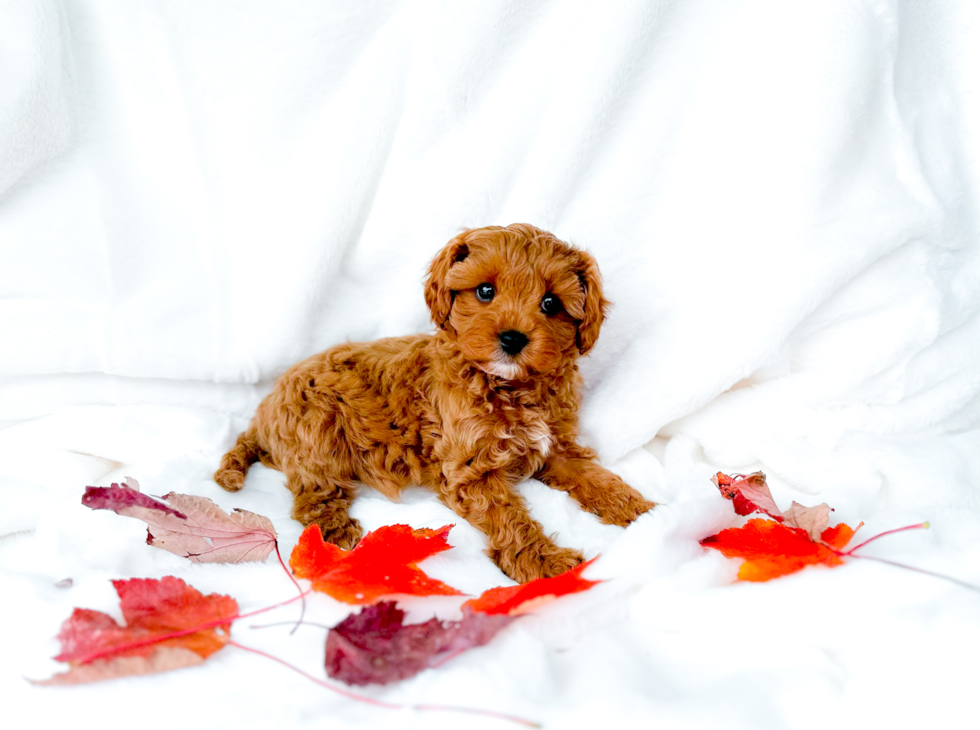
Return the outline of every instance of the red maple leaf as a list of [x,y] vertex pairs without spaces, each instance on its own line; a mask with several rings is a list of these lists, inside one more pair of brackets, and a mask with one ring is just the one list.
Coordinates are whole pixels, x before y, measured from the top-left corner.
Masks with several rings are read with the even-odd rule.
[[385,526],[369,533],[349,552],[324,541],[317,525],[311,524],[302,534],[291,554],[289,564],[297,577],[311,580],[313,589],[350,604],[371,604],[386,596],[398,594],[419,595],[462,595],[458,590],[426,575],[416,564],[426,558],[451,548],[446,539],[452,525],[443,526],[437,530],[427,529],[414,530],[406,525]]
[[534,608],[557,597],[589,589],[601,581],[591,581],[581,577],[582,572],[596,560],[598,556],[558,576],[539,579],[523,584],[514,586],[491,588],[479,596],[466,602],[463,608],[487,614],[496,614],[517,615],[528,612]]
[[277,536],[270,519],[238,508],[228,515],[209,499],[197,496],[169,493],[160,500],[140,492],[138,482],[128,477],[122,485],[114,483],[109,487],[87,487],[81,503],[93,509],[109,509],[121,515],[137,518],[147,523],[147,544],[164,549],[195,562],[243,562],[264,560],[275,547]]
[[206,596],[176,577],[170,576],[160,579],[113,580],[126,625],[120,625],[109,615],[98,611],[77,608],[63,624],[58,636],[62,650],[55,659],[69,664],[71,668],[37,684],[73,684],[130,675],[152,673],[200,663],[228,642],[231,622],[238,617],[238,603],[228,596],[213,594]]
[[784,525],[770,520],[756,518],[749,520],[743,527],[726,529],[701,541],[702,545],[718,550],[727,557],[746,559],[739,570],[738,579],[748,581],[764,581],[801,570],[809,565],[821,564],[831,568],[843,564],[842,556],[837,553],[853,538],[855,530],[843,523],[823,531],[820,541],[813,541],[805,530]]

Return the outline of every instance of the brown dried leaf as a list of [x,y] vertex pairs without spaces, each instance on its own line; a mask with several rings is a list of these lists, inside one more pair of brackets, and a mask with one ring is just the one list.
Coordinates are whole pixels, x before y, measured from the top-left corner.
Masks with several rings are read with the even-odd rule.
[[823,532],[828,526],[830,513],[832,509],[825,503],[812,507],[805,507],[793,501],[790,508],[782,513],[785,526],[799,528],[807,532],[811,540],[819,541]]

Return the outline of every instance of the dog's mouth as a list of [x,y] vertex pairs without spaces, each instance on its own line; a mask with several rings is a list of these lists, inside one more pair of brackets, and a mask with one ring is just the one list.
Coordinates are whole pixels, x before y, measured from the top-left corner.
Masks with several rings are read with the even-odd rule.
[[526,375],[526,371],[525,367],[514,361],[508,356],[505,355],[496,357],[487,363],[480,366],[487,373],[506,380],[513,380],[521,378]]

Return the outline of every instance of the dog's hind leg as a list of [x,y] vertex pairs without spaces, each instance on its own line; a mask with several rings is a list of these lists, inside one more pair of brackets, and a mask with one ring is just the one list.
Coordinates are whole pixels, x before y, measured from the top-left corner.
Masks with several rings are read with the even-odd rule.
[[352,480],[336,478],[320,474],[313,474],[300,469],[287,471],[287,486],[294,495],[293,518],[305,526],[314,523],[319,526],[324,540],[347,550],[352,549],[364,533],[358,521],[350,517],[349,510],[356,493],[356,485]]
[[258,460],[264,454],[263,450],[258,444],[253,432],[249,429],[241,434],[238,438],[235,446],[223,456],[219,468],[213,475],[214,481],[227,491],[238,491],[244,486],[245,478],[251,464]]

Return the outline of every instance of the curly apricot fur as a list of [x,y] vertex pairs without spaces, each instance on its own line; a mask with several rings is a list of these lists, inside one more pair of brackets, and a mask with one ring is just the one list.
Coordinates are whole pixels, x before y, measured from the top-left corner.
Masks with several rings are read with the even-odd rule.
[[[625,526],[654,505],[597,462],[593,451],[576,444],[580,378],[575,360],[594,346],[607,306],[593,257],[528,224],[467,230],[449,242],[431,263],[424,291],[437,333],[340,345],[301,362],[283,374],[213,478],[227,490],[241,489],[249,465],[257,460],[283,471],[294,497],[293,517],[304,524],[317,523],[326,539],[349,550],[361,536],[361,527],[348,514],[359,481],[374,487],[393,499],[409,484],[432,488],[446,505],[487,535],[487,553],[506,574],[521,582],[559,574],[582,562],[582,552],[557,546],[531,516],[515,485],[529,475],[568,494],[606,523]],[[525,334],[528,343],[515,355],[503,351],[499,335],[507,330]],[[549,293],[559,297],[563,310],[550,316],[541,311],[541,299]],[[492,283],[496,294],[489,302],[478,300],[473,290],[482,283]]]

